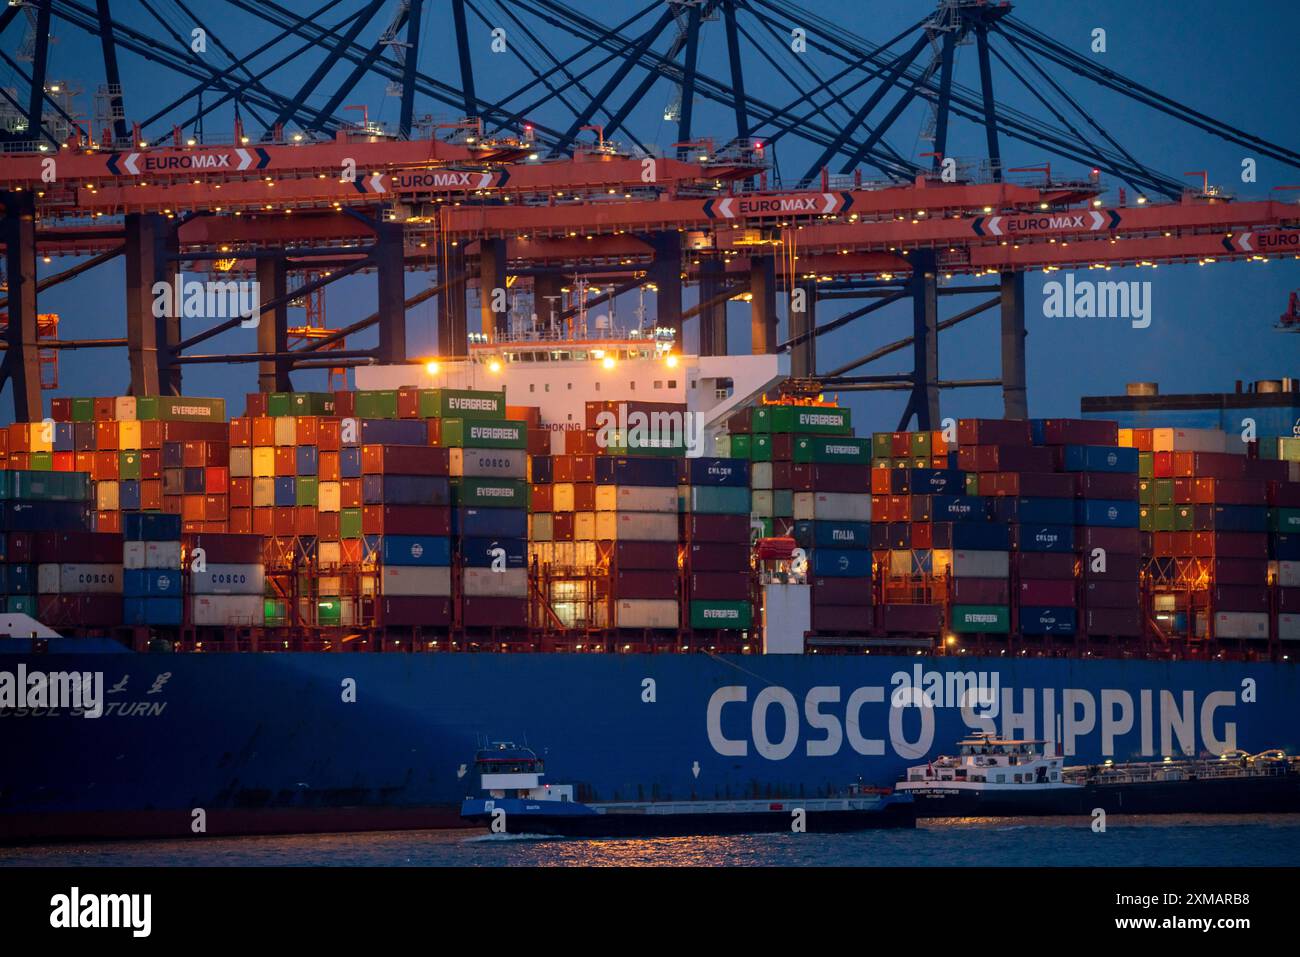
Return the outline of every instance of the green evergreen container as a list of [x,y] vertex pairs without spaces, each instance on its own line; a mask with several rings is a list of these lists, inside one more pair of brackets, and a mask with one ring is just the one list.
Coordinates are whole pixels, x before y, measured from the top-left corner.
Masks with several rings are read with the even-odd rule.
[[136,399],[136,419],[148,421],[152,420],[204,422],[226,422],[226,408],[224,399],[183,396],[144,396]]
[[713,629],[748,629],[751,625],[751,605],[747,602],[737,601],[692,600],[690,604],[689,614],[691,627],[698,630]]
[[504,391],[488,391],[441,389],[419,391],[419,416],[426,418],[504,419],[506,414],[506,397]]
[[340,510],[340,537],[344,539],[358,539],[362,537],[362,510],[358,508],[345,508]]
[[445,447],[483,449],[522,449],[527,447],[527,427],[525,421],[446,418],[441,423],[440,444]]
[[522,481],[487,478],[460,478],[451,480],[452,502],[455,507],[497,507],[526,508],[528,503],[527,494],[527,484]]
[[138,480],[142,478],[142,460],[140,451],[121,451],[119,455],[119,478],[123,480]]
[[1009,607],[988,605],[953,605],[952,610],[952,620],[951,627],[954,632],[965,633],[1008,633],[1010,622]]
[[752,435],[748,434],[732,434],[730,437],[729,457],[748,460],[752,458]]
[[308,506],[315,507],[318,503],[318,479],[314,476],[297,476],[296,481],[296,505],[301,506]]
[[333,415],[335,410],[335,401],[333,393],[323,392],[296,392],[290,394],[290,411],[282,414],[290,414],[298,416],[318,416]]
[[852,433],[850,409],[844,408],[835,408],[808,406],[772,405],[754,408],[752,419],[753,432],[825,434],[848,435]]
[[88,422],[93,421],[93,404],[94,400],[91,398],[73,398],[71,403],[72,409],[72,420],[75,422]]
[[292,414],[291,392],[272,392],[267,395],[267,416],[272,417],[288,416]]
[[837,438],[829,438],[814,436],[799,436],[793,442],[792,461],[799,463],[826,463],[865,464],[870,461],[871,448],[866,439],[853,437]]
[[367,419],[392,419],[397,418],[397,390],[379,390],[377,391],[363,391],[356,393],[355,411],[358,418]]

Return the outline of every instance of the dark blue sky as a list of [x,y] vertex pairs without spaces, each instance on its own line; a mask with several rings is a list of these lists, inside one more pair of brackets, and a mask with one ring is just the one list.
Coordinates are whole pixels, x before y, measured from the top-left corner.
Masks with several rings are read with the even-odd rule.
[[[1152,281],[1153,322],[1143,330],[1115,320],[1049,319],[1042,317],[1042,273],[1026,278],[1031,415],[1077,415],[1079,395],[1120,393],[1129,380],[1158,380],[1163,392],[1230,390],[1233,380],[1300,374],[1299,339],[1271,329],[1291,289],[1300,287],[1300,263],[1288,261],[1114,270],[1104,278]],[[1092,3],[1026,2],[1016,5],[1017,17],[1088,56],[1092,29],[1106,29],[1108,48],[1099,63],[1240,128],[1286,147],[1300,147],[1294,92],[1283,77],[1300,31],[1300,4],[1268,1],[1228,6],[1211,0],[1165,0],[1143,3],[1096,0]],[[1150,167],[1177,176],[1188,170],[1209,170],[1210,181],[1243,198],[1300,199],[1300,192],[1271,192],[1271,186],[1300,184],[1300,171],[1259,157],[1257,184],[1240,183],[1241,160],[1252,152],[1180,124],[1053,68],[1053,74],[1113,135]],[[41,310],[59,312],[63,337],[121,335],[125,310],[121,267],[113,263],[42,295]],[[997,375],[998,332],[995,312],[943,333],[939,368],[944,379]],[[866,4],[858,0],[825,0],[814,5],[822,17],[868,39],[883,41],[933,8],[931,3]],[[127,388],[127,361],[123,351],[63,355],[58,395],[116,394]],[[898,305],[819,341],[824,363],[859,354],[910,333],[910,307]],[[56,20],[50,79],[75,80],[90,92],[100,82],[98,41]],[[179,80],[132,54],[122,55],[128,118],[143,117],[177,94]],[[518,60],[490,53],[488,25],[471,21],[480,96],[500,96],[527,76]],[[441,0],[429,0],[420,69],[448,83],[456,83],[449,14]],[[233,398],[232,412],[242,411],[242,393],[256,388],[255,366],[187,367],[185,392]],[[327,310],[331,325],[342,326],[373,311],[373,277],[358,277],[329,288]],[[225,16],[226,4],[191,5],[235,51],[248,50],[270,33],[243,14]],[[677,129],[661,119],[670,89],[660,82],[650,92],[631,124],[641,142],[670,149]],[[860,431],[895,427],[904,399],[901,392],[852,397]],[[783,103],[793,98],[784,83],[753,49],[745,59],[749,93]],[[886,138],[902,154],[913,158],[931,147],[921,136],[926,110],[918,105],[903,115]],[[944,394],[944,415],[1000,415],[998,389]],[[411,354],[431,353],[435,339],[435,305],[426,301],[407,315]],[[397,99],[385,96],[383,79],[363,83],[345,102],[369,104],[371,118],[396,123]],[[994,63],[998,100],[1044,119],[1051,119],[1011,75]],[[722,142],[735,133],[731,115],[718,104],[700,103],[695,129]],[[700,68],[721,77],[727,73],[722,23],[708,23]],[[572,5],[609,25],[645,5],[620,0],[572,0]],[[963,122],[954,129],[950,155],[971,156],[983,153],[983,132]],[[320,60],[317,49],[277,75],[277,88],[291,94]],[[1006,165],[1034,165],[1052,157],[1038,146],[1011,142],[1003,147]],[[813,155],[783,143],[779,157],[786,180],[796,180]],[[508,39],[537,59],[537,50],[500,12],[502,5],[487,1],[478,7],[507,27]],[[575,42],[552,27],[538,27],[539,39],[561,56],[575,49]],[[956,80],[976,84],[974,45],[960,48]],[[206,119],[209,137],[228,138],[232,112],[225,108]],[[747,344],[747,307],[731,305],[733,343]],[[253,333],[241,330],[204,345],[251,350]],[[908,353],[900,353],[860,371],[897,372],[909,367]],[[416,111],[452,120],[456,110],[417,96]],[[790,65],[789,51],[745,21],[777,60]],[[551,107],[536,111],[535,120],[563,127],[571,115]],[[346,70],[339,67],[309,102],[320,106]],[[367,44],[378,36],[391,13],[384,11],[360,36]],[[413,273],[407,277],[408,296],[427,286],[429,274]],[[186,18],[168,1],[159,6],[182,33]],[[138,10],[123,13],[130,24],[161,33]],[[322,387],[321,375],[298,373],[298,388]],[[951,315],[975,299],[946,299],[941,315]],[[823,308],[822,322],[852,308],[841,301]],[[1052,159],[1054,173],[1084,172],[1067,161]],[[864,98],[855,92],[837,115],[845,118]],[[286,0],[284,7],[305,13],[320,4]],[[42,274],[65,269],[72,260],[54,261]],[[810,54],[809,65],[821,72],[828,61]],[[11,27],[2,40],[11,51],[18,40]],[[628,297],[619,310],[629,316],[636,301]],[[351,344],[363,347],[374,340],[358,335]],[[0,70],[0,84],[13,85],[7,70]],[[356,0],[343,0],[341,10],[356,10]],[[640,77],[636,72],[612,103]]]

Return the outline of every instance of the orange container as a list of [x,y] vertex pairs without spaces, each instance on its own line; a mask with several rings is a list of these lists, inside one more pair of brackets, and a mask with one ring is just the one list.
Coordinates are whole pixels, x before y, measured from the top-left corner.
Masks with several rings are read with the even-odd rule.
[[115,400],[111,397],[98,397],[93,399],[93,419],[96,421],[110,421],[115,420],[116,416]]
[[231,534],[253,534],[252,515],[252,509],[245,507],[231,507],[228,522]]
[[95,422],[96,430],[96,450],[119,450],[119,428],[116,420],[100,421]]
[[339,420],[335,418],[319,418],[318,420],[316,444],[321,451],[339,451],[341,447],[341,429]]
[[122,530],[121,511],[96,511],[95,516],[95,530],[100,533],[113,534],[120,534]]
[[360,479],[342,479],[340,483],[340,507],[345,508],[362,508],[362,483]]
[[93,462],[91,470],[91,478],[98,481],[105,480],[118,480],[120,460],[117,451],[98,451],[93,454]]
[[158,511],[163,508],[163,500],[162,481],[155,479],[144,479],[140,483],[141,510]]
[[232,511],[236,508],[252,508],[252,478],[234,478],[229,480],[229,500]]
[[273,534],[279,537],[291,537],[295,535],[296,525],[296,507],[278,507],[273,509]]
[[871,492],[875,495],[888,495],[891,491],[891,470],[886,468],[871,468]]
[[228,468],[220,466],[207,466],[205,470],[205,483],[204,487],[207,492],[215,494],[225,494],[228,490]]
[[67,472],[76,471],[76,453],[72,452],[54,452],[52,455],[52,468],[54,471]]
[[399,389],[397,396],[397,417],[406,419],[419,418],[419,392],[414,389]]
[[275,436],[274,419],[267,417],[254,417],[252,421],[252,445],[270,447],[275,445]]
[[275,447],[274,458],[274,471],[276,476],[283,477],[296,476],[296,448],[292,446]]
[[229,444],[233,446],[247,447],[252,445],[252,420],[246,416],[230,419],[229,426]]
[[299,416],[296,420],[296,444],[301,445],[306,445],[310,446],[318,444],[319,424],[318,416]]
[[340,456],[338,452],[330,451],[320,451],[318,457],[318,479],[323,482],[338,481],[340,477]]
[[318,528],[317,517],[319,513],[314,506],[299,506],[294,509],[295,516],[294,520],[295,524],[294,533],[300,536],[316,536]]
[[274,517],[275,509],[270,507],[252,508],[252,525],[254,533],[265,537],[274,535]]
[[141,474],[141,479],[162,479],[162,459],[160,450],[152,449],[150,450],[142,450],[140,454]]

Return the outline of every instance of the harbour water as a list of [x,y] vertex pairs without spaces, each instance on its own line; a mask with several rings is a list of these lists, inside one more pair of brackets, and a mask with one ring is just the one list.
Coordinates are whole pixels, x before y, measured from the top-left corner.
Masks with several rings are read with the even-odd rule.
[[1090,821],[1071,818],[930,820],[922,822],[915,831],[878,831],[844,835],[795,834],[625,840],[559,840],[458,831],[395,832],[253,838],[209,838],[0,848],[0,867],[33,866],[709,866],[1030,866],[1293,866],[1300,861],[1300,815],[1186,816],[1136,817],[1110,816],[1104,833],[1093,832]]

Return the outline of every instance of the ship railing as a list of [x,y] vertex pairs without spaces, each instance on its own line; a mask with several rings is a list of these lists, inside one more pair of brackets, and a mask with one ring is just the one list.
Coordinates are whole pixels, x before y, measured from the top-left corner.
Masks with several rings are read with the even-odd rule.
[[1215,760],[1150,763],[1146,762],[1105,766],[1083,766],[1063,769],[1063,779],[1072,782],[1090,782],[1110,784],[1141,783],[1164,780],[1185,780],[1192,777],[1199,779],[1220,779],[1274,777],[1300,773],[1300,761],[1291,759],[1287,761],[1238,763]]

